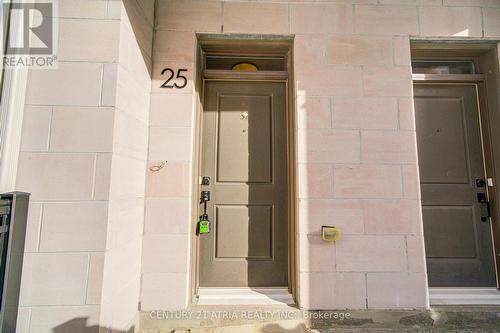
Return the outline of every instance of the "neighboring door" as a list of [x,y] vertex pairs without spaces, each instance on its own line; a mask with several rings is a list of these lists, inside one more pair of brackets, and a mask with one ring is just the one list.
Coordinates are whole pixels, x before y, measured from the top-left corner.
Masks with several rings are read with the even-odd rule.
[[422,84],[416,84],[414,88],[415,102],[415,110],[424,231],[429,287],[469,287],[496,286],[492,254],[492,238],[489,218],[482,221],[481,216],[485,214],[485,204],[478,201],[478,194],[487,196],[482,146],[480,121],[476,88],[475,84]]
[[208,205],[208,212],[212,225],[211,233],[200,236],[199,269],[199,286],[204,287],[254,287],[287,286],[288,258],[288,199],[286,95],[286,87],[284,83],[270,82],[239,82],[206,81],[205,85],[204,98],[201,175],[211,177],[210,186],[200,186],[200,190],[211,190],[211,200]]

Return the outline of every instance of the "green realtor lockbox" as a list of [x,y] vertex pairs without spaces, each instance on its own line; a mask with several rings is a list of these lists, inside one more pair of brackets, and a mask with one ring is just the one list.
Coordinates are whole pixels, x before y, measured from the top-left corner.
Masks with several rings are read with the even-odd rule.
[[207,234],[210,232],[210,221],[207,219],[201,219],[198,223],[198,235]]

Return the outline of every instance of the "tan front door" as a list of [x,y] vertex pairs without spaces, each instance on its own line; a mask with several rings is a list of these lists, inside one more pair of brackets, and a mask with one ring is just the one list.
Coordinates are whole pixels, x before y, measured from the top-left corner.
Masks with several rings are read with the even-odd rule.
[[490,219],[481,217],[486,215],[485,204],[479,202],[478,196],[484,196],[487,201],[487,186],[482,148],[480,122],[476,86],[472,84],[457,85],[435,84],[415,85],[415,108],[424,228],[424,233],[429,285],[445,287],[457,286],[462,287],[496,286],[495,280]]
[[200,190],[211,190],[211,200],[208,205],[208,213],[213,226],[209,235],[200,235],[199,265],[200,269],[199,283],[201,287],[244,287],[287,286],[288,192],[286,114],[286,87],[284,83],[270,82],[229,82],[207,81],[205,85],[203,121],[202,163],[201,174],[211,178],[210,186],[200,186]]

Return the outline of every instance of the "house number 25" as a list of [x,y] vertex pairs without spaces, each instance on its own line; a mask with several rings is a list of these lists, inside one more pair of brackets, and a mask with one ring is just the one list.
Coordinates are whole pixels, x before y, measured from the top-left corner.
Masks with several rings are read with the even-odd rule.
[[[187,86],[187,78],[181,73],[189,71],[186,69],[178,69],[176,75],[174,70],[170,68],[165,68],[161,73],[161,75],[167,75],[168,77],[166,81],[161,85],[161,88],[174,88],[181,89]],[[174,79],[174,75],[176,79],[180,79],[184,82],[180,85],[175,82],[172,84],[170,84],[170,81]]]

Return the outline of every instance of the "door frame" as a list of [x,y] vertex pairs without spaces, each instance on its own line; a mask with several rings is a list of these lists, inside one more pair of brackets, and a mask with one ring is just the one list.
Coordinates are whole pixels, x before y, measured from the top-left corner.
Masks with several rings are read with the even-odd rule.
[[[199,239],[196,235],[196,225],[198,217],[201,168],[202,146],[204,87],[206,81],[241,81],[264,82],[281,82],[285,84],[286,92],[287,150],[288,182],[288,288],[296,304],[299,304],[298,265],[298,218],[297,173],[296,167],[297,156],[295,102],[295,90],[293,76],[293,36],[237,34],[211,34],[197,33],[196,73],[194,85],[196,93],[194,128],[194,143],[193,154],[191,208],[190,243],[189,305],[196,305],[199,285]],[[285,57],[285,71],[235,72],[224,70],[205,70],[205,59],[206,55],[257,56],[267,56],[272,55]]]
[[[492,125],[496,125],[496,131],[500,130],[500,124],[492,124],[491,119],[491,112],[498,109],[498,104],[491,100],[488,95],[488,90],[493,93],[498,88],[491,82],[491,78],[484,74],[412,74],[413,85],[428,85],[432,84],[449,85],[466,85],[475,87],[478,108],[481,140],[481,146],[484,163],[485,173],[486,179],[491,178],[493,181],[493,186],[486,186],[487,195],[490,203],[491,209],[490,227],[491,233],[493,257],[493,262],[496,275],[496,288],[500,289],[500,273],[499,269],[500,265],[500,213],[497,205],[498,201],[498,187],[495,167],[499,166],[495,164],[500,162],[500,156],[495,156],[492,135]],[[458,51],[452,50],[455,56],[449,56],[450,49],[443,50],[433,48],[426,50],[418,49],[416,53],[419,55],[411,60],[455,60],[459,59],[472,61],[477,65],[482,62],[481,57],[482,52],[476,55],[467,48]],[[498,56],[496,51],[486,46],[486,52],[493,52],[494,55]],[[497,67],[496,74],[499,75]],[[485,68],[480,69],[486,72]],[[467,286],[461,289],[467,289]]]

